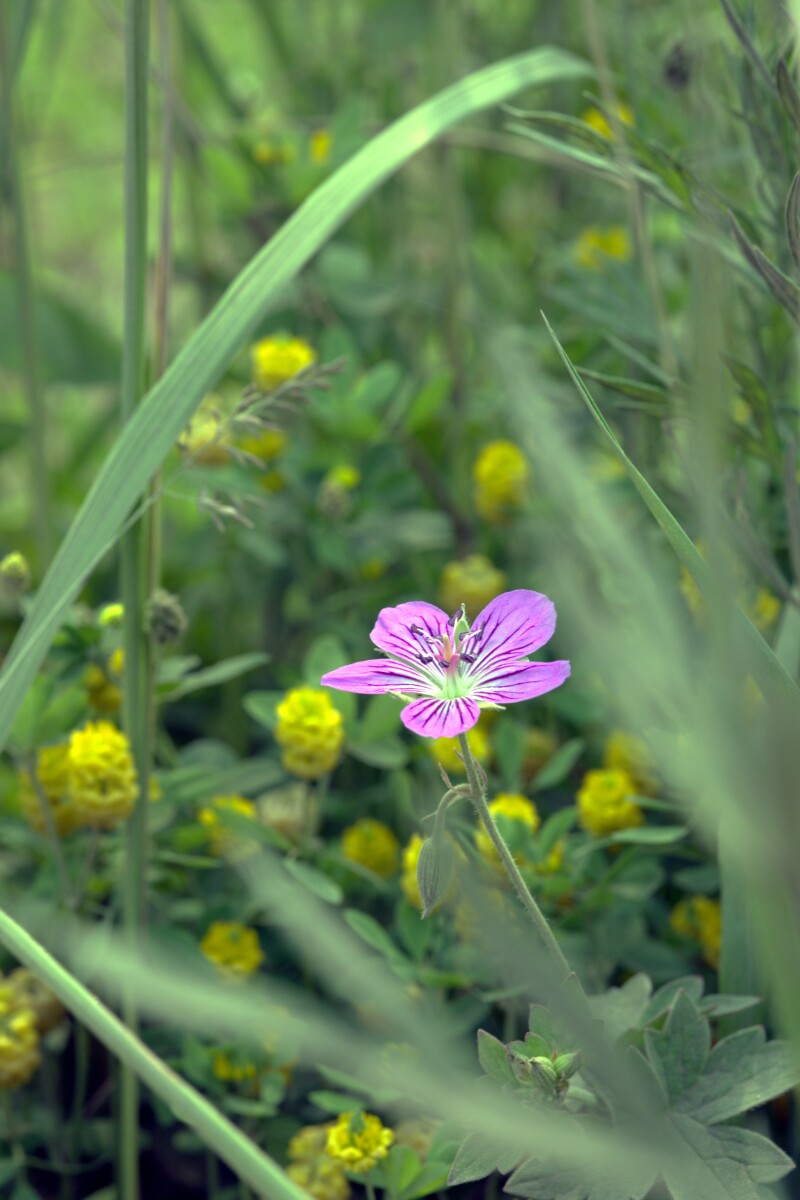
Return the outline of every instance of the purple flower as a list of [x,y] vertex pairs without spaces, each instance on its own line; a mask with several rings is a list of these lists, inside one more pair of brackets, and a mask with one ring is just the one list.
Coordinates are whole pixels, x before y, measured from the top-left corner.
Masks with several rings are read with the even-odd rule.
[[551,639],[556,623],[555,606],[544,594],[520,588],[500,595],[485,607],[470,627],[462,607],[451,617],[433,604],[417,600],[381,610],[371,636],[372,643],[389,656],[385,659],[372,659],[335,669],[322,677],[322,685],[363,694],[391,693],[409,702],[400,715],[405,726],[425,737],[455,736],[475,726],[482,707],[495,708],[536,697],[561,685],[570,673],[569,661],[531,662],[525,658]]

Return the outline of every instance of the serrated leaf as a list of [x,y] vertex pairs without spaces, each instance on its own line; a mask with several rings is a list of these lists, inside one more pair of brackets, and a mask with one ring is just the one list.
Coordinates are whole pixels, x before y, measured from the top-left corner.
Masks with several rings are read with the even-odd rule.
[[518,1160],[519,1155],[513,1155],[504,1147],[499,1146],[483,1133],[474,1133],[467,1136],[458,1149],[447,1179],[449,1186],[482,1179],[497,1170],[503,1173],[509,1172]]
[[708,1058],[711,1041],[710,1027],[707,1019],[699,1013],[693,1002],[684,991],[680,991],[671,1007],[667,1021],[663,1029],[658,1031],[649,1029],[645,1033],[645,1043],[649,1059],[665,1087],[670,1100],[674,1101],[686,1092],[700,1076]]
[[679,991],[683,991],[690,999],[699,1005],[703,996],[704,982],[701,976],[684,976],[666,983],[653,994],[644,1013],[642,1020],[642,1025],[650,1024],[667,1011],[674,1001]]
[[568,741],[558,748],[545,765],[537,772],[533,784],[533,791],[537,792],[547,788],[556,786],[564,780],[580,757],[585,747],[585,740],[581,738],[575,738]]
[[626,981],[620,988],[612,987],[602,994],[589,997],[589,1006],[594,1018],[603,1022],[608,1036],[612,1042],[630,1030],[640,1028],[643,1022],[652,990],[652,983],[645,974],[638,974]]
[[739,1031],[717,1043],[709,1055],[705,1071],[692,1087],[675,1102],[676,1110],[690,1114],[697,1120],[710,1125],[726,1120],[761,1104],[796,1085],[800,1077],[795,1053],[789,1043],[778,1041],[767,1043],[764,1028],[757,1026]]
[[[762,1200],[761,1183],[781,1179],[794,1165],[780,1150],[762,1136],[740,1128],[728,1127],[710,1129],[685,1114],[671,1113],[670,1124],[678,1139],[675,1156],[666,1156],[664,1178],[674,1200],[726,1200]],[[691,1157],[685,1153],[688,1147]]]
[[492,1035],[479,1028],[477,1036],[478,1056],[481,1067],[489,1078],[502,1085],[506,1084],[514,1086],[516,1081],[513,1071],[510,1065],[505,1045]]
[[516,1196],[529,1197],[533,1200],[642,1200],[655,1182],[655,1172],[639,1164],[621,1163],[603,1169],[596,1165],[582,1168],[529,1158],[519,1166],[507,1181],[503,1191]]
[[701,1010],[714,1017],[726,1016],[744,1011],[758,1006],[763,1003],[763,997],[757,996],[721,995],[710,995],[704,998],[700,1005]]

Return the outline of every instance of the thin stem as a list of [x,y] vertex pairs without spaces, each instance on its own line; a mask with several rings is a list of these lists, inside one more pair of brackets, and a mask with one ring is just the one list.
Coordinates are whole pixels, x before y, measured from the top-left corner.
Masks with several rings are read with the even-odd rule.
[[31,755],[26,765],[29,777],[36,797],[39,803],[52,853],[58,881],[61,901],[66,906],[70,906],[70,881],[62,844],[52,808],[39,779],[38,775],[35,755]]
[[485,795],[485,791],[478,772],[477,764],[472,754],[466,733],[457,735],[470,789],[470,798],[498,854],[513,887],[556,971],[563,981],[571,974],[571,969],[545,918],[527,886],[513,857],[499,831],[490,811]]
[[376,1194],[374,1186],[367,1175],[364,1180],[364,1184],[367,1198],[367,1200],[376,1200]]
[[[125,226],[124,325],[121,390],[121,414],[123,425],[133,414],[145,390],[145,316],[147,245],[147,104],[149,16],[149,0],[125,0]],[[121,590],[125,613],[124,721],[138,775],[139,796],[126,833],[125,875],[123,885],[124,922],[132,952],[138,948],[145,920],[145,893],[147,873],[147,816],[150,757],[149,717],[146,675],[147,640],[144,629],[143,525],[139,522],[121,537]],[[119,1185],[122,1200],[139,1200],[139,1091],[136,1073],[123,1062],[120,1083]],[[123,997],[124,1018],[133,1032],[138,1028],[138,1011],[131,993]]]

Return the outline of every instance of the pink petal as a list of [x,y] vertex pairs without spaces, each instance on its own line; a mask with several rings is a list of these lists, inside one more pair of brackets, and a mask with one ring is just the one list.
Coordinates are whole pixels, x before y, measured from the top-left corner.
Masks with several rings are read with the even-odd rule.
[[395,691],[408,691],[425,694],[429,693],[434,687],[422,671],[395,661],[383,659],[374,659],[359,662],[338,668],[325,674],[320,681],[322,685],[346,691],[364,694],[377,694]]
[[490,602],[471,622],[472,629],[477,630],[484,626],[484,634],[469,647],[476,653],[475,673],[481,675],[499,661],[519,659],[534,652],[552,637],[556,623],[555,607],[547,596],[527,589],[517,589],[500,595]]
[[414,701],[402,710],[400,716],[405,726],[419,735],[432,738],[445,737],[452,737],[471,728],[477,723],[480,713],[478,706],[473,700],[465,698],[451,700],[433,699],[426,698]]
[[561,685],[569,677],[571,668],[569,661],[561,660],[545,663],[522,662],[496,667],[489,676],[481,674],[470,693],[476,700],[505,704],[523,701],[543,694]]
[[409,626],[416,625],[432,635],[440,635],[449,617],[435,605],[422,601],[404,602],[396,607],[389,607],[382,609],[370,636],[374,645],[385,652],[406,659],[416,660],[423,646],[419,639],[409,632]]

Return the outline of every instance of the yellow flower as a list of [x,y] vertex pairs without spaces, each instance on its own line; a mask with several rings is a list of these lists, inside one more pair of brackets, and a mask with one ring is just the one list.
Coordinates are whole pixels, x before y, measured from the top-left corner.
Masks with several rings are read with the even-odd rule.
[[[516,843],[523,840],[525,831],[531,834],[535,833],[540,824],[540,818],[535,804],[522,794],[512,793],[500,793],[489,805],[489,811],[494,818],[501,818],[500,831],[512,851],[518,850]],[[476,847],[483,858],[494,865],[499,863],[499,856],[486,830],[481,826],[475,831],[474,838]],[[518,851],[513,855],[515,862],[520,863],[525,859]],[[512,821],[519,828],[517,833],[511,825]]]
[[220,795],[213,797],[208,805],[202,808],[198,814],[198,822],[208,829],[211,852],[221,856],[238,858],[253,852],[258,848],[258,841],[245,837],[226,826],[220,817],[221,813],[236,814],[248,820],[257,821],[258,815],[255,804],[246,798],[235,795]]
[[615,225],[603,228],[596,226],[590,226],[582,230],[573,247],[574,258],[578,265],[588,270],[603,270],[609,259],[625,262],[631,258],[631,242],[627,230],[621,226]]
[[402,857],[401,888],[408,903],[419,910],[423,907],[417,879],[417,866],[424,839],[420,834],[414,833],[403,850]]
[[236,1056],[232,1056],[223,1050],[219,1050],[214,1053],[212,1064],[212,1069],[214,1076],[224,1082],[240,1083],[255,1078],[257,1074],[257,1066],[251,1061],[238,1059]]
[[230,435],[218,414],[200,411],[196,413],[178,441],[179,448],[196,463],[209,466],[222,465],[230,461],[230,455],[228,447],[230,443]]
[[265,959],[256,930],[236,922],[228,922],[216,921],[209,927],[200,944],[203,954],[226,975],[235,978],[245,978],[256,971]]
[[18,1008],[13,1001],[4,996],[0,1001],[0,1090],[13,1090],[25,1085],[35,1072],[41,1060],[39,1049],[39,1035],[34,1011],[29,1008]]
[[767,632],[779,617],[782,605],[780,600],[766,588],[760,587],[757,592],[754,599],[746,608],[747,615],[758,630],[762,633]]
[[523,502],[530,471],[528,463],[519,447],[510,441],[501,439],[490,442],[484,446],[473,465],[474,497],[478,513],[490,522],[501,522],[513,509],[520,507]]
[[[81,824],[69,797],[69,748],[65,744],[39,749],[36,761],[36,776],[42,792],[50,808],[57,832],[62,836],[67,836]],[[26,770],[20,773],[20,801],[23,813],[29,824],[39,833],[47,834],[47,825],[40,800],[30,775]]]
[[[581,116],[582,120],[601,136],[609,140],[614,140],[614,131],[605,114],[598,107],[592,106],[584,111]],[[632,127],[635,123],[633,110],[626,103],[622,102],[615,106],[614,114],[621,123]]]
[[440,595],[444,609],[451,613],[455,612],[463,603],[470,618],[474,618],[487,604],[505,589],[506,575],[493,565],[486,556],[473,553],[462,560],[447,563],[442,572],[440,583]]
[[376,556],[366,560],[361,564],[359,572],[361,578],[367,581],[375,581],[384,577],[386,573],[388,565],[384,559]]
[[[7,978],[3,986],[3,998],[11,1003],[9,1011],[23,1009],[33,1012],[37,1030],[40,1035],[50,1031],[60,1022],[65,1013],[64,1006],[52,990],[30,970],[25,968],[16,968]],[[5,1006],[0,1000],[0,1011]]]
[[29,590],[31,579],[30,569],[27,559],[19,551],[13,551],[3,557],[0,561],[0,581],[7,596],[20,598]]
[[289,1163],[286,1174],[315,1200],[348,1200],[351,1190],[343,1168],[339,1163],[332,1160],[326,1153],[312,1160],[306,1160]]
[[322,479],[323,486],[333,487],[347,491],[355,489],[361,483],[361,474],[357,468],[349,464],[340,464],[331,468]]
[[380,821],[369,818],[362,818],[342,832],[342,850],[344,857],[367,868],[382,879],[387,879],[397,871],[399,852],[399,843],[393,831]]
[[300,687],[288,691],[277,708],[278,723],[275,732],[275,738],[284,749],[282,761],[286,771],[305,779],[315,779],[332,771],[338,763],[345,738],[342,714],[335,707],[326,692],[318,688]]
[[658,778],[652,753],[644,740],[634,734],[619,729],[613,731],[606,740],[603,758],[603,767],[611,769],[621,769],[627,771],[633,781],[635,789],[639,794],[654,795],[658,788]]
[[[459,743],[457,738],[440,737],[436,739],[429,739],[426,743],[426,747],[433,760],[440,764],[448,774],[466,774],[463,760],[459,757]],[[469,745],[474,757],[482,764],[486,764],[491,757],[492,751],[487,729],[480,722],[468,732]]]
[[691,938],[699,942],[706,961],[715,969],[719,967],[722,933],[721,911],[720,902],[700,894],[681,900],[671,911],[669,921],[671,929],[678,934]]
[[562,838],[556,842],[543,861],[537,862],[535,865],[539,874],[548,875],[557,873],[561,868],[563,864],[565,843]]
[[97,618],[97,622],[101,627],[114,628],[121,626],[124,619],[124,607],[122,603],[116,602],[104,606],[99,612]]
[[262,138],[253,145],[251,153],[254,161],[261,166],[281,165],[292,161],[296,154],[292,147],[274,143],[267,138]]
[[282,454],[288,443],[288,436],[284,430],[276,428],[263,428],[256,433],[249,434],[238,441],[241,449],[254,456],[266,463],[271,462]]
[[309,146],[309,150],[312,161],[319,165],[325,165],[329,159],[333,138],[329,130],[323,128],[315,131],[311,136]]
[[327,1139],[330,1131],[334,1125],[334,1121],[302,1127],[289,1141],[287,1151],[289,1159],[296,1162],[307,1162],[315,1160],[326,1152]]
[[137,777],[127,737],[108,721],[88,722],[83,729],[72,733],[69,744],[69,797],[79,824],[108,831],[127,819],[134,807],[137,795]]
[[627,769],[612,769],[590,770],[585,775],[577,795],[580,826],[595,837],[604,837],[624,829],[641,825],[644,820],[642,809],[628,797],[637,792],[634,781]]
[[364,1112],[347,1112],[341,1114],[328,1135],[326,1150],[330,1157],[342,1163],[348,1171],[358,1174],[366,1173],[382,1159],[387,1157],[389,1148],[394,1140],[394,1132],[389,1128],[385,1127],[377,1116]]
[[252,347],[252,366],[254,382],[264,391],[269,392],[291,379],[299,372],[315,363],[318,357],[317,352],[302,338],[282,338],[269,336],[259,341]]
[[119,711],[122,701],[122,691],[119,684],[124,666],[124,651],[120,648],[112,653],[107,663],[107,668],[94,664],[90,665],[84,674],[83,680],[90,706],[98,711],[106,713],[115,713]]

